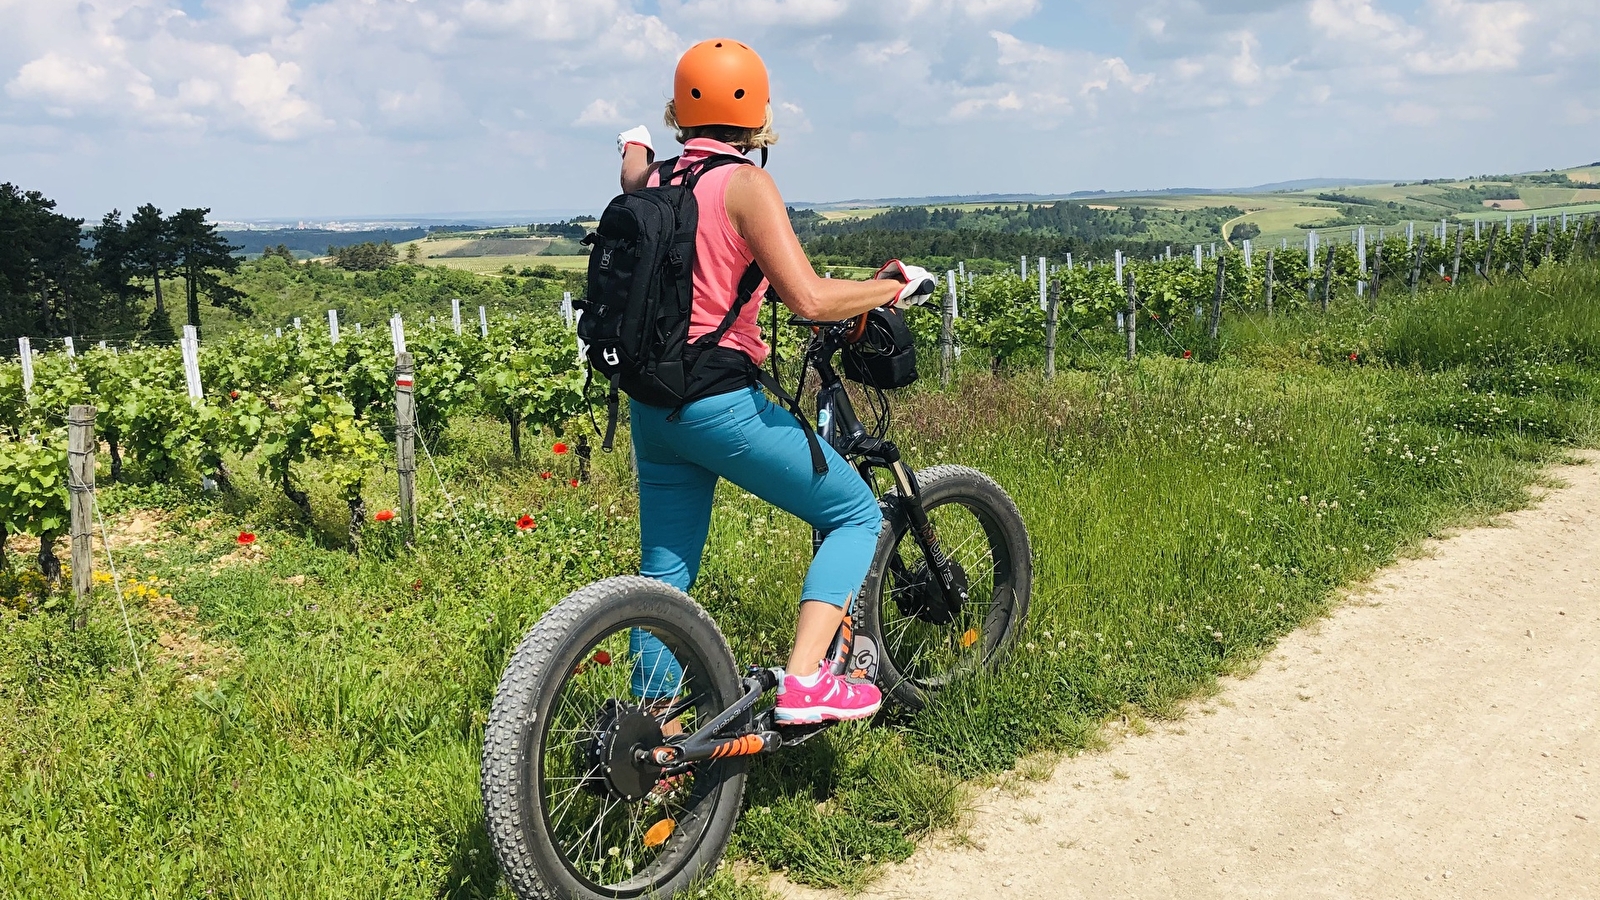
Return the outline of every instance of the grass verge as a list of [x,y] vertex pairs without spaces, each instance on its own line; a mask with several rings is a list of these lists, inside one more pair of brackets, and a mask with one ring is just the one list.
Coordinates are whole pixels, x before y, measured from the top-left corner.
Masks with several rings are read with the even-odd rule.
[[[962,780],[1002,771],[1030,752],[1084,748],[1107,716],[1132,707],[1159,718],[1221,674],[1259,656],[1279,635],[1326,610],[1336,592],[1442,528],[1481,520],[1524,503],[1540,464],[1565,447],[1595,443],[1600,272],[1582,266],[1523,283],[1430,295],[1376,313],[1347,308],[1326,319],[1233,320],[1213,362],[1154,355],[1131,365],[1088,351],[1053,382],[1025,370],[1003,379],[965,372],[951,391],[916,390],[897,400],[895,435],[917,465],[959,461],[988,471],[1013,493],[1031,529],[1037,577],[1031,624],[1002,670],[955,685],[923,713],[875,727],[851,725],[755,766],[734,855],[808,885],[860,887],[882,862],[907,857],[919,835],[952,825],[962,813]],[[419,549],[405,553],[376,525],[359,558],[338,547],[342,504],[321,497],[328,520],[289,529],[288,509],[267,485],[243,477],[238,497],[210,498],[174,488],[115,486],[101,492],[118,531],[138,521],[161,540],[127,547],[119,554],[134,637],[145,671],[137,675],[115,598],[102,591],[86,631],[73,633],[58,610],[0,612],[0,894],[17,897],[505,897],[481,826],[476,771],[484,715],[508,651],[543,611],[575,586],[637,566],[636,505],[624,454],[601,459],[592,482],[572,488],[570,456],[509,460],[498,424],[463,418],[435,449],[442,485],[423,464],[428,513]],[[806,526],[724,485],[696,597],[721,621],[742,660],[770,662],[786,649],[810,544]],[[755,896],[760,890],[724,871],[704,887],[707,897]],[[394,489],[375,475],[370,508]],[[248,550],[234,540],[242,529],[259,535]],[[526,512],[538,526],[522,532],[512,523]]]

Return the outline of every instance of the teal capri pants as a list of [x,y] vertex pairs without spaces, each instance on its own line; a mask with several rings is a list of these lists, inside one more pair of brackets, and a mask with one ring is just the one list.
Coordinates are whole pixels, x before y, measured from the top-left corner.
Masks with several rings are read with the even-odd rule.
[[[812,525],[824,537],[805,578],[801,598],[846,608],[866,578],[882,523],[881,509],[867,484],[830,445],[822,445],[830,470],[820,476],[813,471],[806,434],[793,415],[756,386],[704,398],[685,405],[673,421],[670,410],[630,401],[631,431],[638,469],[640,504],[641,572],[687,592],[696,579],[709,529],[716,483],[721,477]],[[677,695],[682,669],[662,643],[639,628],[629,637],[634,661],[632,685],[634,695],[651,700]]]

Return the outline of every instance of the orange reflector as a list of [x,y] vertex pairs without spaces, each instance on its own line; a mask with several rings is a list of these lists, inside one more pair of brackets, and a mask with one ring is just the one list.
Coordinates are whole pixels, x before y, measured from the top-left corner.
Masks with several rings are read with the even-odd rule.
[[974,629],[968,629],[961,637],[961,644],[963,648],[968,648],[978,640],[978,632]]
[[666,842],[674,832],[676,825],[675,819],[667,818],[656,823],[648,829],[644,836],[643,841],[645,847],[653,849],[660,846]]

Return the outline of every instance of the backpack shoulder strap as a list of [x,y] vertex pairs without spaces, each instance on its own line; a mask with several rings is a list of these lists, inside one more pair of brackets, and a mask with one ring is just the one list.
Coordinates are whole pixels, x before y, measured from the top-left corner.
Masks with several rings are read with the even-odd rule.
[[714,169],[729,165],[755,165],[752,161],[744,157],[730,154],[716,154],[696,161],[681,170],[675,170],[667,166],[675,167],[681,157],[663,163],[662,168],[669,173],[660,183],[665,186],[672,180],[681,179],[681,183],[692,188],[701,176]]

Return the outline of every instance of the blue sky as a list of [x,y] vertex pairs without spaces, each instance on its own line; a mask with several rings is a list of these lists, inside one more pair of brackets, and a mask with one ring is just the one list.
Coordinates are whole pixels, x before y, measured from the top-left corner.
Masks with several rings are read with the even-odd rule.
[[1319,176],[1407,178],[1509,171],[1600,162],[1600,2],[1572,0],[589,0],[0,0],[0,178],[45,191],[73,215],[96,216],[115,205],[208,206],[222,219],[428,214],[474,211],[598,208],[615,190],[615,132],[645,122],[670,151],[660,117],[677,54],[703,36],[734,36],[758,48],[772,67],[779,132],[771,167],[787,197],[797,201],[939,194],[1242,185]]

